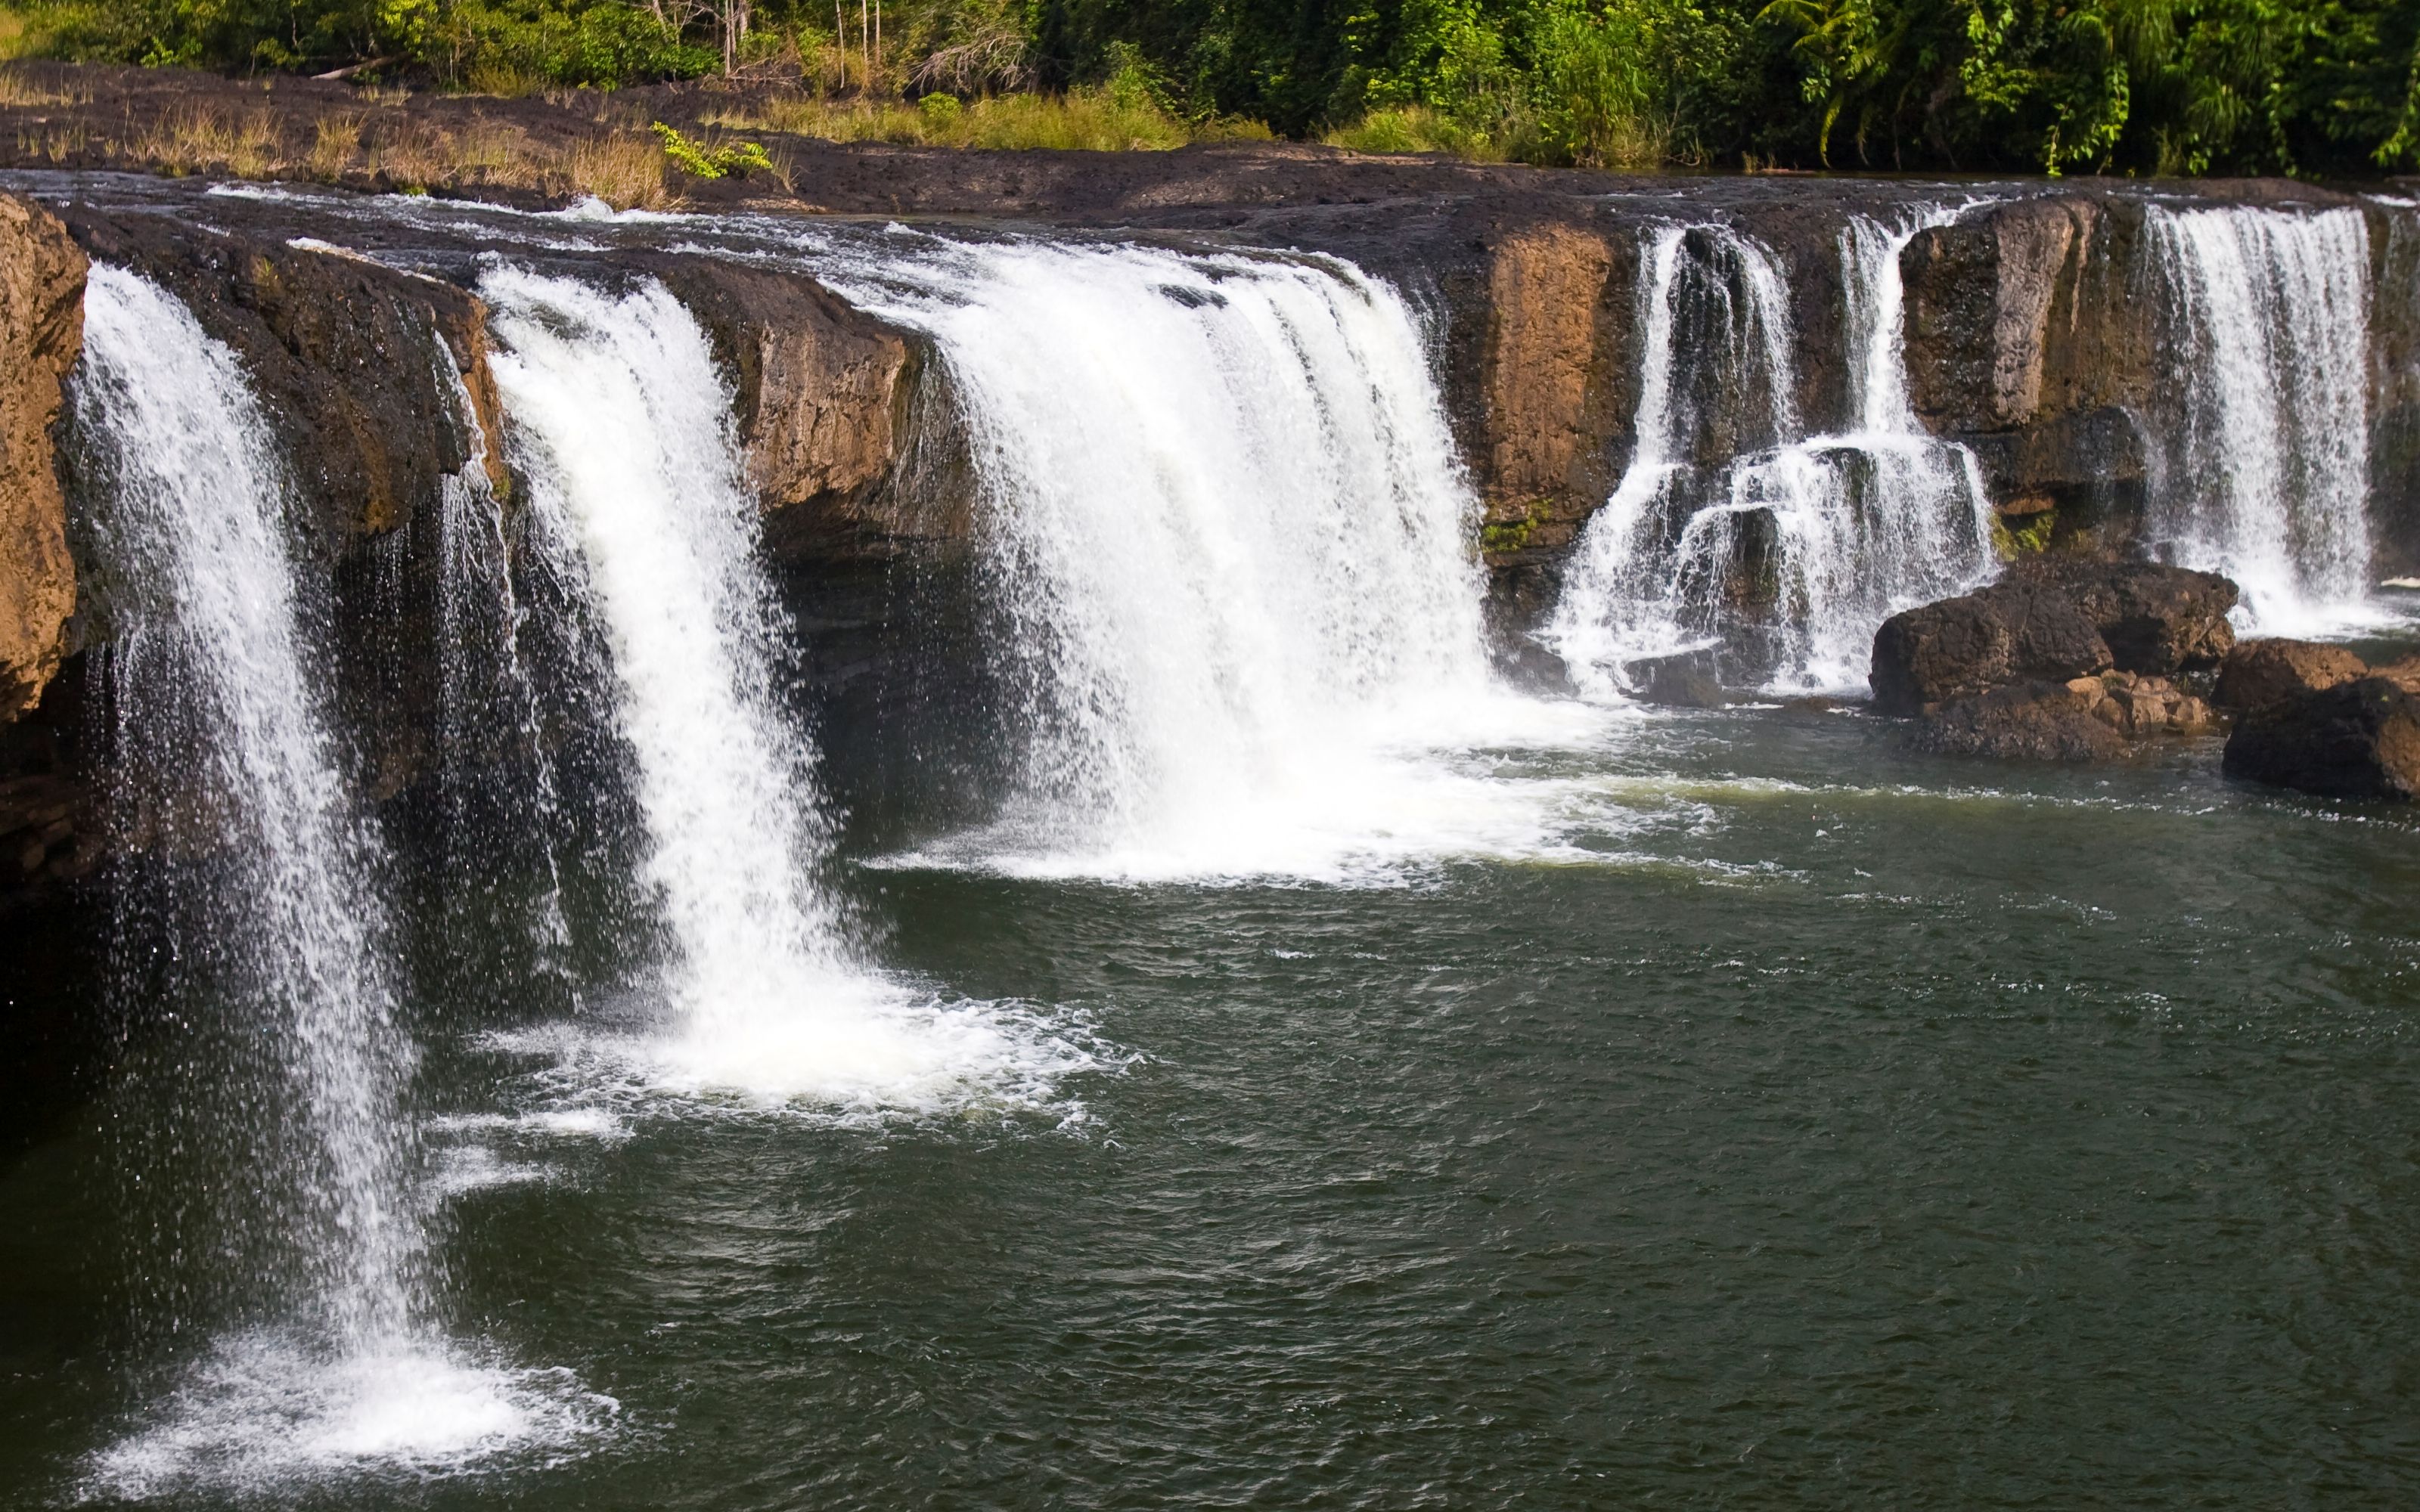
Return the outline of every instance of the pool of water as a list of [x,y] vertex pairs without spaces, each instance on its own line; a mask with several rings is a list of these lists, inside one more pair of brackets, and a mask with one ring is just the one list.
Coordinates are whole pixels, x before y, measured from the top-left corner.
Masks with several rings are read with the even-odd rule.
[[[0,1501],[551,1507],[2410,1506],[2420,1467],[2420,816],[2225,784],[2214,741],[2176,744],[2137,764],[2075,771],[1918,760],[1863,714],[1803,704],[1621,720],[1577,747],[1464,753],[1465,774],[1533,797],[1555,842],[1528,856],[1406,863],[1348,880],[1115,884],[855,856],[845,877],[897,972],[1016,1012],[1039,1057],[1029,1078],[918,1108],[848,1116],[650,1086],[526,1032],[551,1016],[507,987],[421,1009],[446,1330],[494,1390],[469,1403],[417,1399],[406,1366],[364,1386],[410,1398],[396,1412],[461,1411],[460,1454],[387,1459],[335,1432],[314,1456],[251,1452],[277,1410],[159,1440],[159,1384],[227,1345],[137,1326],[142,1202],[106,1098],[0,1174]],[[644,1010],[592,999],[587,1024]]]

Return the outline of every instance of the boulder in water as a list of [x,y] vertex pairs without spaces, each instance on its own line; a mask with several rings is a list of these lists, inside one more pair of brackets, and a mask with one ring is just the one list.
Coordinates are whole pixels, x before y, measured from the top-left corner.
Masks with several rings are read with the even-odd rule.
[[1671,707],[1693,708],[1719,708],[1728,703],[1710,652],[1696,651],[1634,661],[1624,665],[1632,695],[1643,702]]
[[2287,639],[2262,639],[2235,645],[2223,663],[2213,701],[2219,707],[2241,714],[2260,710],[2305,693],[2323,690],[2361,678],[2369,671],[2360,657],[2343,647]]
[[2244,717],[2227,743],[2223,764],[2227,776],[2323,795],[2410,801],[2420,797],[2420,695],[2395,680],[2373,676],[2294,695]]
[[[1925,711],[1911,742],[1915,748],[1942,754],[2071,762],[2105,760],[2121,754],[2125,745],[2118,728],[2094,714],[2102,700],[2076,685],[2031,680],[1941,702]],[[2078,678],[2077,684],[2090,685],[2094,680]]]
[[1933,703],[2024,682],[2065,682],[2111,671],[2164,678],[2182,671],[2215,666],[2234,643],[2226,615],[2237,600],[2236,585],[2217,575],[2149,563],[2077,563],[2031,562],[1999,583],[1892,616],[1877,633],[1869,679],[1878,713],[1913,716]]
[[2057,563],[2040,561],[2027,564],[2026,578],[2067,595],[2106,640],[2116,669],[2157,677],[2218,666],[2234,645],[2234,632],[2226,617],[2240,598],[2237,584],[2221,575],[2154,563]]
[[1869,680],[1879,713],[1911,717],[1933,703],[2024,681],[2060,683],[2106,671],[2112,664],[2110,650],[2092,623],[2062,594],[2024,583],[2007,583],[1908,610],[1886,621],[1877,635]]

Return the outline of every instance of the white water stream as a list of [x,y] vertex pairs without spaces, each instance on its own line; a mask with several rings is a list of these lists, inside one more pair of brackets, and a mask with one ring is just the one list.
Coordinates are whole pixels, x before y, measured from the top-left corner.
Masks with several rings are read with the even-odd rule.
[[2244,628],[2270,635],[2322,635],[2371,618],[2368,491],[2369,239],[2363,212],[2349,208],[2311,214],[2242,206],[2184,210],[2151,208],[2148,224],[2162,287],[2165,361],[2178,374],[2149,524],[2156,547],[2181,564],[2225,573],[2242,587]]
[[1732,642],[1776,691],[1861,689],[1875,628],[1894,611],[1971,588],[1992,572],[1988,502],[1972,455],[1925,433],[1909,405],[1903,353],[1904,296],[1898,257],[1916,232],[1955,213],[1935,208],[1891,225],[1854,216],[1840,237],[1854,427],[1842,434],[1806,436],[1799,417],[1787,285],[1771,251],[1726,226],[1662,227],[1643,246],[1638,306],[1644,334],[1634,455],[1607,504],[1588,524],[1544,635],[1586,687],[1610,693],[1628,686],[1625,663]]
[[1134,879],[1272,874],[1343,881],[1457,854],[1531,853],[1545,841],[1532,799],[1484,779],[1470,748],[1568,730],[1572,716],[1498,687],[1482,645],[1475,498],[1457,461],[1417,323],[1391,288],[1330,261],[1016,241],[938,246],[832,277],[861,304],[933,334],[970,433],[982,496],[982,545],[1025,727],[1022,776],[998,824],[923,852],[923,858],[1017,872]]
[[613,722],[632,755],[646,841],[643,881],[658,905],[667,944],[653,984],[669,1010],[638,1053],[649,1077],[677,1088],[716,1089],[844,1108],[923,1107],[970,1095],[997,1095],[1082,1061],[1074,1050],[976,1007],[938,1005],[875,972],[855,950],[845,914],[821,878],[830,841],[809,739],[783,705],[778,679],[789,655],[789,638],[755,554],[757,502],[744,483],[730,418],[732,400],[698,323],[658,284],[617,296],[579,282],[503,268],[481,281],[504,348],[492,358],[540,542],[563,580],[582,585],[608,643],[614,685]]
[[324,682],[287,544],[285,479],[241,368],[175,298],[139,276],[96,264],[86,290],[85,358],[75,386],[76,424],[102,455],[109,485],[92,520],[95,552],[114,592],[110,670],[118,768],[112,802],[120,829],[208,859],[206,873],[183,887],[175,959],[193,963],[194,1011],[226,1026],[227,1065],[204,1051],[193,1068],[205,1081],[175,1092],[169,1142],[249,1139],[216,1210],[187,1206],[175,1249],[215,1257],[218,1304],[190,1322],[218,1335],[163,1402],[91,1464],[92,1490],[109,1496],[179,1495],[198,1483],[256,1487],[290,1476],[376,1466],[434,1474],[532,1442],[582,1432],[608,1408],[553,1375],[504,1369],[450,1345],[435,1328],[410,1134],[399,1104],[412,1055],[396,1024],[396,991],[385,964],[379,843],[351,808],[316,689]]

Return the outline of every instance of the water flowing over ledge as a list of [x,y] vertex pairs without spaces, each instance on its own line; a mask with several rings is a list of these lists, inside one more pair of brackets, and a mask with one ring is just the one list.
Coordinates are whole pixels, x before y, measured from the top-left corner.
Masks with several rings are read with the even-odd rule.
[[[2242,576],[2247,627],[2349,629],[2377,618],[2372,579],[2409,548],[2396,491],[2412,233],[2373,207],[2202,206],[1989,193],[1953,209],[1938,186],[1797,219],[1627,201],[1460,252],[1248,247],[1205,237],[507,212],[279,193],[220,196],[225,246],[86,206],[75,230],[96,250],[70,439],[92,626],[58,692],[105,713],[118,995],[177,1015],[192,1036],[125,1074],[130,1126],[156,1114],[145,1222],[162,1246],[227,1236],[146,1307],[168,1341],[78,1481],[94,1499],[268,1496],[558,1465],[631,1437],[595,1357],[482,1337],[457,1323],[454,1215],[590,1197],[583,1186],[733,1128],[853,1150],[999,1142],[1109,1154],[1093,1106],[1134,1083],[1125,979],[919,963],[884,933],[1047,895],[1008,957],[1080,914],[1254,907],[1274,882],[1308,907],[1420,910],[1477,876],[1512,896],[1561,871],[1801,900],[1827,882],[1832,827],[1938,810],[2049,810],[2102,801],[1911,777],[1762,776],[1713,755],[1773,727],[1843,760],[1875,761],[1859,711],[1800,702],[1677,715],[1637,705],[1637,661],[1707,649],[1735,690],[1853,692],[1883,615],[1978,583],[2018,551],[2149,552]],[[876,822],[862,798],[911,765],[964,801]],[[2162,798],[2133,771],[2122,824],[2208,817],[2221,797]],[[897,769],[833,754],[918,723]],[[1764,848],[1750,816],[1786,808],[1807,832]],[[1859,870],[1850,897],[1908,901]],[[1590,959],[1639,969],[1621,939]]]

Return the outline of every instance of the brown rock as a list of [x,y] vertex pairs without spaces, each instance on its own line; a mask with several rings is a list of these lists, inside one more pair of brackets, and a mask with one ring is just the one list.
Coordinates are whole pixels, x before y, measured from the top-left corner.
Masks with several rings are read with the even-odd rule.
[[2420,797],[2420,696],[2383,677],[2366,677],[2327,688],[2300,693],[2243,717],[2225,748],[2226,775],[2323,795],[2412,800]]
[[1488,271],[1489,321],[1481,394],[1486,481],[1492,502],[1524,512],[1531,502],[1564,491],[1584,447],[1593,445],[1587,424],[1589,380],[1598,344],[1597,312],[1615,261],[1606,239],[1567,225],[1544,224],[1512,234],[1497,246]]
[[2223,664],[2214,697],[2217,706],[2241,714],[2259,710],[2306,692],[2322,690],[2360,678],[2369,671],[2359,656],[2342,647],[2285,639],[2265,639],[2240,643],[2229,652]]
[[1998,585],[1895,615],[1878,630],[1869,679],[1878,712],[1905,717],[1942,700],[1976,694],[2013,682],[2032,680],[2062,682],[2097,673],[2112,665],[2110,652],[2094,627],[2064,594],[2023,583]]
[[1913,748],[1944,754],[2045,761],[2084,762],[2108,759],[2123,753],[2120,733],[2097,717],[2090,696],[2057,683],[2034,682],[1995,688],[1982,694],[1952,700],[1925,712],[1910,737]]
[[693,259],[675,259],[656,270],[702,323],[735,381],[738,431],[776,548],[790,553],[883,554],[902,539],[965,533],[964,515],[908,518],[885,486],[907,453],[912,400],[924,366],[922,339],[852,308],[810,277]]
[[2062,285],[2073,285],[2099,208],[2086,200],[2036,199],[2011,202],[1919,234],[1901,257],[1907,282],[1908,363],[1912,398],[1918,412],[1943,427],[1995,431],[2031,423],[2040,407],[2045,347]]
[[58,668],[76,599],[75,571],[67,544],[65,502],[54,466],[52,428],[61,408],[61,380],[81,351],[85,259],[56,218],[26,202],[0,195],[0,349],[8,359],[0,367],[0,725],[32,708]]
[[2411,692],[2420,693],[2420,656],[2412,656],[2384,666],[2371,669],[2370,674],[2392,682]]

